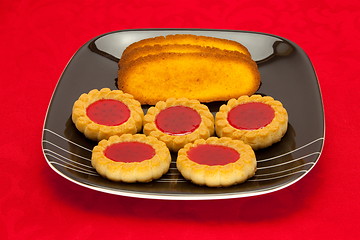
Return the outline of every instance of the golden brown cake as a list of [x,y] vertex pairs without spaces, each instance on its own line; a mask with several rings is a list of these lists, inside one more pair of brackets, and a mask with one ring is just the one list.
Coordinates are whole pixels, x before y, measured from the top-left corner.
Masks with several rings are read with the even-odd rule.
[[230,99],[227,104],[221,106],[219,112],[216,114],[215,123],[216,132],[219,137],[229,137],[233,139],[239,139],[250,145],[255,150],[267,147],[281,140],[287,130],[288,124],[288,115],[286,110],[283,106],[281,102],[275,100],[269,96],[254,95],[252,96],[243,96],[237,99]]
[[260,75],[256,63],[249,58],[240,54],[237,56],[206,53],[160,53],[139,58],[120,68],[118,74],[118,86],[120,90],[131,94],[142,104],[148,104],[153,105],[159,101],[164,101],[169,98],[173,97],[178,98],[184,97],[190,99],[196,99],[202,102],[222,101],[237,98],[242,95],[250,95],[258,90],[260,83]]
[[94,147],[91,160],[92,165],[101,176],[113,181],[120,181],[129,183],[138,182],[148,182],[159,178],[168,171],[171,160],[171,155],[165,144],[153,137],[148,137],[142,134],[130,135],[132,134],[125,134],[121,136],[112,136],[107,140],[100,141],[97,146]]
[[175,44],[187,44],[200,46],[205,47],[212,47],[224,50],[237,51],[246,55],[250,56],[250,54],[246,47],[238,42],[226,39],[205,36],[201,36],[189,34],[174,34],[176,35],[159,36],[157,37],[144,39],[131,44],[125,50],[122,54],[126,54],[136,48],[146,46],[162,45]]
[[161,53],[206,53],[224,55],[230,55],[236,56],[240,54],[244,54],[250,58],[246,53],[241,53],[237,51],[223,50],[218,48],[212,47],[203,47],[198,45],[182,44],[168,44],[166,45],[147,45],[142,47],[138,47],[122,55],[119,64],[120,68],[126,64],[131,63],[131,61],[138,59],[138,58]]
[[179,150],[176,165],[183,177],[199,185],[205,185],[209,187],[226,187],[243,182],[254,175],[256,171],[256,159],[255,154],[251,147],[239,140],[235,140],[228,138],[221,138],[211,137],[206,140],[201,139],[189,144],[185,145],[185,147]]
[[144,113],[139,102],[134,99],[132,95],[123,92],[119,90],[111,90],[108,88],[104,88],[100,90],[95,89],[86,94],[82,94],[74,104],[72,111],[72,120],[79,131],[83,133],[88,138],[95,141],[106,139],[113,135],[120,135],[126,133],[134,134],[142,130],[142,126]]
[[189,142],[193,142],[197,139],[205,139],[214,134],[214,117],[206,105],[200,104],[200,102],[196,100],[189,100],[185,98],[175,99],[176,98],[171,98],[164,101],[158,102],[155,106],[150,108],[144,118],[144,126],[143,130],[144,134],[155,137],[165,143],[170,150],[177,151]]

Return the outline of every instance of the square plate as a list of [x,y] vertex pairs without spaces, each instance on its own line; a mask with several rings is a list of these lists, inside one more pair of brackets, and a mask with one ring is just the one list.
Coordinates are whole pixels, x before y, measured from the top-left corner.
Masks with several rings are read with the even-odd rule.
[[[44,124],[42,140],[43,153],[48,164],[56,172],[65,178],[75,183],[88,188],[108,193],[126,196],[156,199],[199,200],[202,199],[227,199],[259,195],[276,191],[291,185],[306,175],[314,166],[320,157],[324,142],[325,126],[322,99],[317,77],[311,62],[305,53],[298,45],[284,38],[263,33],[225,30],[185,29],[141,29],[137,30],[126,30],[108,33],[92,39],[80,48],[74,55],[63,72],[57,85],[50,102]],[[75,127],[71,119],[72,105],[82,93],[86,93],[93,89],[100,89],[106,87],[112,89],[117,89],[116,84],[118,67],[117,63],[124,49],[131,43],[146,38],[170,34],[189,34],[209,36],[228,39],[240,42],[247,47],[259,68],[262,83],[257,93],[271,96],[282,102],[289,115],[289,126],[287,132],[281,141],[268,148],[256,151],[258,169],[255,176],[244,183],[226,188],[212,188],[196,185],[184,179],[176,168],[176,154],[172,154],[173,159],[168,173],[161,178],[150,183],[137,183],[133,184],[112,182],[101,177],[92,167],[90,162],[92,149],[97,143],[86,139]],[[224,102],[214,102],[207,105],[214,114]],[[145,114],[149,106],[143,106]]]

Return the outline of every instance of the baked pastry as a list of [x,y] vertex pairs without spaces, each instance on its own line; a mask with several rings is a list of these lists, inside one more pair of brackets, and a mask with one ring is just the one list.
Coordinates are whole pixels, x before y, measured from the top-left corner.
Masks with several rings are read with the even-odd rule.
[[82,94],[74,103],[72,111],[72,120],[79,131],[83,133],[88,138],[95,141],[106,139],[113,135],[120,135],[126,133],[134,134],[142,130],[142,126],[144,113],[139,102],[134,99],[132,95],[123,92],[119,90],[111,90],[108,88],[104,88],[100,90],[95,89],[86,94]]
[[137,134],[133,135],[129,134],[125,134],[120,136],[115,135],[110,137],[109,139],[100,141],[97,146],[93,148],[91,161],[92,165],[101,176],[113,181],[120,181],[129,183],[138,182],[148,182],[159,178],[168,171],[171,160],[171,155],[165,144],[153,137],[148,137],[142,134]]
[[212,47],[205,47],[197,45],[185,44],[169,44],[165,45],[148,45],[136,48],[123,54],[119,62],[119,66],[120,68],[126,64],[128,64],[132,61],[145,56],[158,54],[161,53],[207,53],[223,55],[232,55],[236,56],[240,54],[244,54],[250,58],[250,56],[245,53],[241,53],[237,51],[223,50],[218,48]]
[[171,98],[164,101],[160,101],[153,107],[149,108],[144,118],[144,125],[143,130],[144,134],[155,137],[164,142],[171,151],[177,151],[189,142],[193,142],[197,139],[205,139],[214,134],[214,117],[206,105],[200,104],[200,102],[196,100],[191,100],[184,98],[177,99]]
[[255,174],[257,164],[255,154],[251,147],[239,140],[233,140],[229,138],[221,138],[211,137],[206,140],[201,139],[189,144],[185,145],[185,147],[179,150],[176,163],[178,169],[184,178],[189,180],[198,185],[205,185],[211,187],[225,187],[244,182]]
[[226,105],[222,105],[216,115],[215,120],[215,124],[216,132],[219,137],[229,137],[233,139],[239,139],[250,145],[255,150],[267,147],[281,140],[287,130],[288,122],[288,115],[286,110],[280,101],[275,100],[269,96],[254,95],[252,96],[242,96],[237,99],[230,99]]
[[190,99],[196,99],[202,102],[223,101],[238,97],[242,95],[250,95],[258,90],[260,83],[260,74],[255,62],[242,54],[232,55],[224,55],[208,53],[161,53],[153,55],[149,55],[137,59],[121,67],[118,72],[118,86],[120,90],[131,94],[142,104],[148,104],[153,105],[159,101],[164,101],[169,98],[173,97],[178,98],[184,97]]
[[200,46],[205,47],[210,47],[217,48],[223,50],[237,51],[246,55],[251,56],[247,48],[238,42],[226,39],[205,36],[201,36],[189,34],[174,34],[176,35],[158,36],[153,38],[149,38],[141,40],[131,44],[124,50],[123,55],[124,55],[136,48],[146,46],[162,45],[175,44],[187,44]]

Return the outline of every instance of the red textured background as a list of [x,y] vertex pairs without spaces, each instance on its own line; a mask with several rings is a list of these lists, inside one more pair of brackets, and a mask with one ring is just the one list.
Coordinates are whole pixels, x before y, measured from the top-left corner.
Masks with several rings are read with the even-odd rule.
[[[19,1],[1,0],[0,6],[1,69],[0,73],[1,87],[1,116],[0,169],[1,188],[0,201],[0,239],[144,239],[270,239],[359,239],[360,197],[360,169],[358,149],[359,131],[359,106],[356,98],[359,94],[359,47],[360,5],[358,0],[307,0],[297,1],[291,0],[203,1],[177,1],[161,0],[141,1],[135,0],[85,1],[23,0]],[[305,178],[288,188],[266,195],[240,199],[205,201],[172,201],[139,199],[110,195],[83,188],[64,179],[51,170],[46,163],[41,148],[41,134],[48,103],[59,77],[70,58],[87,41],[101,34],[111,31],[137,28],[201,28],[242,30],[262,32],[278,35],[295,42],[308,54],[316,70],[322,91],[326,117],[326,138],[323,153],[317,165]]]

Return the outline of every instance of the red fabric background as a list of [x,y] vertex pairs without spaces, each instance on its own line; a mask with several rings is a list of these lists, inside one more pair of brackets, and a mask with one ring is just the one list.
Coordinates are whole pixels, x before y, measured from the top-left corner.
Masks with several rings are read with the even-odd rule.
[[[355,239],[359,239],[360,198],[358,141],[359,111],[357,100],[359,93],[359,47],[360,5],[358,0],[336,0],[269,0],[223,1],[219,0],[185,1],[154,0],[144,1],[133,0],[85,1],[24,0],[20,1],[2,0],[0,4],[1,74],[1,116],[0,169],[1,188],[0,203],[0,239],[104,239],[108,238],[123,239],[221,239]],[[117,30],[137,28],[203,28],[245,30],[269,33],[284,37],[299,44],[309,56],[316,70],[321,85],[326,116],[326,138],[323,153],[317,165],[305,178],[288,188],[266,195],[240,199],[205,201],[172,201],[139,199],[110,195],[83,188],[59,176],[48,167],[41,149],[41,137],[43,122],[52,93],[62,71],[73,54],[87,41],[101,34]]]

